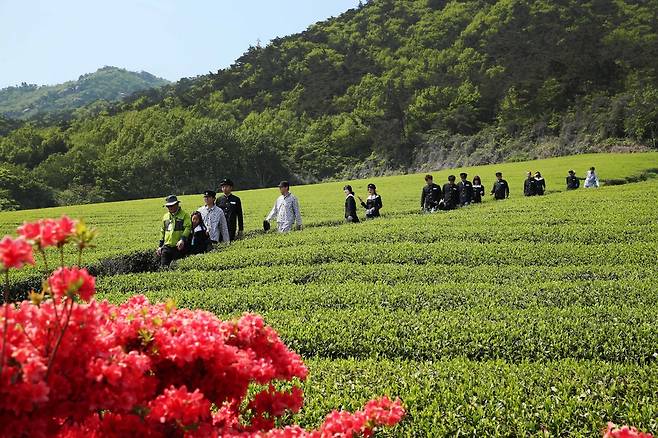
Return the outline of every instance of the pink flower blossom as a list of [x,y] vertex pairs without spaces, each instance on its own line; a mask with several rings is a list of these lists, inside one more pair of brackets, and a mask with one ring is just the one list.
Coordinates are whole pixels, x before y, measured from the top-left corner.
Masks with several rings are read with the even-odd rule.
[[608,427],[604,434],[604,438],[654,438],[651,434],[647,433],[639,432],[635,427],[623,426],[619,428],[613,422],[608,422]]
[[49,219],[43,219],[36,222],[26,222],[17,229],[18,233],[31,243],[38,246],[42,249],[51,246],[61,246],[65,244],[75,232],[76,223],[64,214],[59,220]]
[[58,301],[65,297],[71,297],[78,295],[82,300],[89,301],[95,292],[95,278],[89,274],[85,268],[71,267],[73,268],[63,267],[58,269],[49,277],[48,282],[53,297]]
[[0,261],[5,270],[12,268],[20,269],[26,264],[34,264],[34,261],[32,248],[28,242],[22,237],[14,239],[9,236],[5,236],[0,242]]

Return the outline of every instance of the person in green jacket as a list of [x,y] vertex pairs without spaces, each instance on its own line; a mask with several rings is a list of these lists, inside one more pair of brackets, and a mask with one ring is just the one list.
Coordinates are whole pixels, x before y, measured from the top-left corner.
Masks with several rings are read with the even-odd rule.
[[186,244],[191,232],[191,221],[190,217],[180,206],[180,202],[175,195],[170,195],[165,200],[165,206],[169,211],[162,217],[161,236],[159,246],[156,253],[160,258],[160,263],[162,267],[169,266],[172,261],[182,257],[186,248]]

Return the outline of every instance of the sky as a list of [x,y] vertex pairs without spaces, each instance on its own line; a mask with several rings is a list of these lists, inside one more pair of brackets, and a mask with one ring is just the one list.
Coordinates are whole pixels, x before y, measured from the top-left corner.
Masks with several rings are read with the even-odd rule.
[[359,0],[66,0],[0,0],[0,88],[25,82],[32,84],[49,85],[77,79],[80,75],[92,72],[103,66],[114,66],[135,71],[145,71],[172,81],[185,77],[192,77],[227,67],[251,46],[259,42],[265,46],[271,39],[302,31],[315,22],[339,15],[343,12],[358,5]]

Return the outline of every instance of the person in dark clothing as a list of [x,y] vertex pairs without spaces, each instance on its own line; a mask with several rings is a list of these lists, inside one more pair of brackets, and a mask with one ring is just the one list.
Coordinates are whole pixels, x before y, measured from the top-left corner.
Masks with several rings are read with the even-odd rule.
[[433,183],[433,176],[429,174],[425,176],[426,185],[422,188],[421,203],[421,209],[426,212],[434,212],[439,209],[439,205],[442,195],[441,188],[437,184]]
[[354,197],[354,193],[350,185],[346,185],[343,190],[344,190],[346,196],[345,205],[345,218],[347,222],[358,223],[359,219],[357,213],[357,205]]
[[445,210],[451,210],[457,208],[459,205],[460,199],[460,195],[459,188],[455,182],[456,177],[453,175],[448,176],[448,183],[444,184],[443,189],[444,199],[444,203],[443,205]]
[[527,177],[525,181],[524,182],[524,196],[535,196],[536,194],[536,181],[533,176],[531,171],[527,172]]
[[202,216],[198,210],[191,214],[192,231],[190,237],[190,243],[188,249],[188,254],[199,254],[207,252],[210,246],[210,240],[208,232],[204,224]]
[[371,219],[380,216],[380,210],[383,206],[381,196],[376,192],[376,188],[375,184],[371,183],[367,186],[369,194],[365,202],[359,197],[360,202],[362,207],[366,208],[366,218]]
[[580,186],[580,180],[584,180],[586,178],[581,178],[576,176],[574,170],[569,170],[568,175],[566,179],[567,190],[574,190],[579,188]]
[[473,198],[472,203],[480,203],[482,202],[482,198],[485,194],[485,189],[481,182],[481,181],[480,177],[476,175],[473,179],[472,183],[473,189]]
[[501,200],[505,199],[509,197],[509,186],[506,180],[503,179],[501,171],[495,173],[497,179],[493,186],[491,193],[496,200]]
[[534,177],[536,183],[535,187],[536,191],[536,195],[540,196],[544,195],[546,185],[545,180],[541,175],[540,171],[536,171]]
[[467,174],[463,172],[460,175],[461,182],[458,184],[459,192],[459,197],[461,206],[465,206],[469,205],[472,201],[473,195],[473,187],[471,182],[467,180]]
[[234,185],[231,179],[225,179],[220,182],[220,190],[224,193],[217,202],[217,206],[224,212],[227,222],[230,240],[231,241],[242,238],[244,229],[243,218],[243,212],[240,198],[231,193]]

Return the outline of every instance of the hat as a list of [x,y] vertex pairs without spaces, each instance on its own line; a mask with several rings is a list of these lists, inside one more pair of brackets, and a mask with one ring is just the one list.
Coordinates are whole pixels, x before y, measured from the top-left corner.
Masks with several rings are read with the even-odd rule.
[[220,183],[220,187],[223,186],[229,186],[233,187],[234,185],[233,181],[232,180],[228,178],[224,178]]
[[166,197],[164,206],[168,207],[171,206],[178,204],[180,202],[175,195],[170,195]]
[[376,190],[376,185],[372,183],[369,183],[367,186],[368,189],[371,189]]
[[265,231],[269,231],[270,227],[270,225],[269,221],[265,220],[263,222],[263,230]]
[[279,188],[284,187],[289,187],[289,182],[285,180],[283,181],[281,181],[278,186]]
[[211,190],[206,190],[204,193],[204,197],[216,198],[216,192]]

